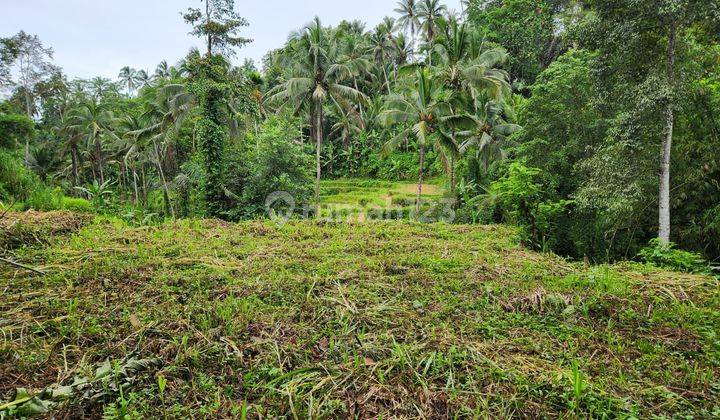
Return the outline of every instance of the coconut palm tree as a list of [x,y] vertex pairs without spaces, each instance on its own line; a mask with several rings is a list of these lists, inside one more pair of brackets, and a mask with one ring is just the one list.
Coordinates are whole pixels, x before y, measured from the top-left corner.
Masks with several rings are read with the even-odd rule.
[[146,70],[138,70],[137,73],[136,78],[137,76],[137,82],[139,87],[147,87],[153,80],[153,79],[148,73]]
[[171,74],[170,67],[167,62],[166,60],[162,60],[156,67],[154,77],[157,79],[166,79],[170,78]]
[[522,128],[518,125],[507,121],[506,113],[509,113],[508,105],[502,102],[489,101],[481,111],[475,115],[466,115],[462,117],[464,128],[456,134],[463,140],[459,147],[459,152],[464,155],[471,153],[473,158],[487,171],[492,162],[498,161],[506,158],[508,148],[515,145],[509,140],[510,136]]
[[404,125],[402,131],[395,137],[385,144],[385,150],[389,151],[397,148],[409,138],[415,138],[419,153],[418,188],[417,192],[416,211],[419,212],[422,192],[424,162],[426,149],[434,146],[439,155],[444,156],[443,149],[447,149],[450,153],[457,153],[458,148],[450,136],[445,133],[443,123],[452,115],[448,100],[449,94],[442,86],[434,82],[428,68],[417,67],[413,88],[402,95],[392,95],[388,98],[385,108],[379,115],[380,124],[384,126]]
[[71,162],[69,169],[71,173],[72,183],[73,187],[78,186],[80,182],[79,167],[80,169],[80,153],[79,146],[82,139],[82,132],[75,127],[72,120],[71,114],[61,113],[56,125],[52,129],[60,138],[65,139],[65,149],[70,152]]
[[418,13],[418,5],[416,0],[401,0],[397,3],[397,7],[395,10],[400,16],[397,22],[398,27],[405,32],[410,32],[411,39],[410,44],[410,49],[411,53],[410,57],[412,60],[414,54],[415,48],[416,34],[421,25]]
[[120,71],[118,77],[123,86],[127,88],[128,95],[132,95],[138,86],[137,71],[133,69],[128,66],[124,66]]
[[170,196],[169,185],[165,172],[163,159],[167,155],[166,151],[169,146],[169,134],[178,128],[189,114],[193,104],[194,99],[193,95],[186,91],[184,85],[168,85],[156,91],[152,90],[148,92],[149,98],[145,105],[145,109],[141,117],[143,128],[125,133],[143,147],[151,147],[151,155],[161,180],[166,208],[174,219],[175,213]]
[[110,133],[110,127],[114,120],[112,112],[107,108],[107,104],[93,99],[81,103],[83,104],[69,112],[69,117],[72,122],[68,129],[82,133],[85,140],[87,147],[90,151],[89,155],[93,162],[93,178],[101,184],[105,183],[104,167],[105,163],[105,159],[103,147],[103,141],[106,135]]
[[417,15],[422,24],[422,29],[424,34],[425,40],[428,44],[428,59],[430,64],[432,64],[432,51],[434,46],[434,42],[438,29],[438,22],[447,11],[446,6],[440,3],[440,0],[421,0],[417,7]]
[[[351,75],[354,89],[361,92],[358,81],[372,74],[373,64],[370,56],[366,53],[367,49],[362,36],[353,33],[345,36],[342,40],[342,52],[340,57],[339,64],[346,66]],[[364,108],[362,103],[358,103],[360,116],[364,121]]]
[[372,56],[378,69],[382,69],[382,76],[384,80],[384,87],[389,95],[391,93],[390,84],[387,69],[388,65],[392,62],[392,58],[394,51],[394,47],[391,36],[390,37],[381,25],[375,31],[370,34],[369,41],[369,52]]
[[439,33],[434,50],[440,60],[438,65],[441,69],[441,77],[448,88],[469,94],[473,101],[474,108],[476,112],[483,107],[488,98],[497,101],[510,94],[509,74],[498,67],[508,58],[505,50],[499,47],[487,48],[477,35],[470,32],[466,23],[460,24],[457,19],[452,17],[447,20],[441,20],[439,24]]
[[321,24],[318,17],[297,34],[295,39],[296,43],[297,60],[291,71],[292,77],[269,91],[267,101],[272,104],[281,104],[288,103],[293,105],[296,113],[304,109],[308,111],[311,117],[312,137],[316,145],[316,174],[315,193],[316,215],[319,215],[319,203],[321,172],[321,153],[323,140],[324,108],[329,102],[336,106],[344,102],[362,102],[365,96],[347,83],[353,78],[347,66],[339,64],[339,53],[336,40],[329,36]]
[[90,92],[93,96],[96,102],[112,93],[113,94],[117,94],[118,90],[118,86],[110,80],[102,77],[93,77],[88,83],[88,87]]

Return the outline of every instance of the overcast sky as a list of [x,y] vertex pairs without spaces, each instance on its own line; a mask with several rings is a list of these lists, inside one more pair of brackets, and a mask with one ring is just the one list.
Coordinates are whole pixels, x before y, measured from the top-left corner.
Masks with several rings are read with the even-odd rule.
[[[120,69],[126,65],[139,69],[153,71],[158,62],[166,58],[171,65],[183,57],[191,46],[201,44],[198,40],[188,35],[189,28],[183,22],[180,12],[200,4],[200,0],[0,0],[0,37],[9,37],[21,30],[38,35],[44,43],[55,50],[55,62],[71,77],[87,78],[101,76],[115,79]],[[290,32],[308,22],[317,14],[325,25],[336,24],[342,20],[360,19],[368,23],[368,28],[375,26],[385,15],[394,15],[396,0],[236,0],[236,9],[251,23],[242,35],[255,39],[254,43],[238,51],[238,63],[247,57],[254,59],[259,66],[260,60],[267,51],[282,46]],[[460,0],[445,0],[445,4],[452,10],[460,10]]]

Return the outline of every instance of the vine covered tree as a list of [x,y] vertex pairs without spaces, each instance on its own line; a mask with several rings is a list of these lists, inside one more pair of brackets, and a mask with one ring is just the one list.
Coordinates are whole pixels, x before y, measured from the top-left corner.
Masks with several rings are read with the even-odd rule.
[[208,51],[204,57],[197,57],[188,64],[192,69],[190,90],[196,96],[201,118],[197,124],[197,132],[204,156],[207,176],[205,189],[208,212],[211,216],[222,217],[228,205],[228,194],[225,182],[225,150],[228,134],[225,122],[227,113],[227,96],[232,89],[232,84],[228,79],[229,65],[225,57],[235,55],[234,48],[243,46],[252,41],[238,35],[239,31],[248,24],[246,20],[238,15],[235,9],[234,0],[203,0],[205,6],[204,10],[190,8],[184,16],[185,21],[193,26],[192,34],[205,39]]

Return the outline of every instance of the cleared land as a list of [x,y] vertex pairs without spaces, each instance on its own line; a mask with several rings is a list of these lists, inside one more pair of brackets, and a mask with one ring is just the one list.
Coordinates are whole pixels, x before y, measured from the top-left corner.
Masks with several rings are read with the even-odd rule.
[[[132,228],[114,220],[90,219],[65,213],[43,214],[12,214],[2,222],[2,242],[13,259],[47,271],[47,276],[0,264],[0,401],[11,401],[15,388],[28,388],[30,397],[50,385],[88,377],[94,393],[71,392],[70,400],[53,408],[52,416],[102,415],[144,417],[338,417],[555,416],[690,415],[709,417],[720,415],[720,290],[716,279],[665,272],[640,265],[587,267],[521,248],[514,229],[498,226],[461,226],[399,222],[336,223],[292,222],[282,228],[263,222],[232,224],[214,221],[177,221],[157,227]],[[111,373],[94,382],[95,369],[108,359]],[[134,355],[135,370],[127,368],[128,355]]]

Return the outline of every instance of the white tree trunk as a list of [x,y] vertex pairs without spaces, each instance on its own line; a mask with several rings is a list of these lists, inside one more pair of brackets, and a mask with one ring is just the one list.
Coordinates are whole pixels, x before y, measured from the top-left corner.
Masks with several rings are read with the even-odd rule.
[[316,104],[316,120],[315,124],[316,148],[316,171],[315,194],[316,217],[320,218],[320,193],[321,171],[321,158],[322,136],[322,104],[318,101]]
[[662,143],[659,188],[659,225],[658,236],[661,242],[667,243],[670,242],[671,232],[670,209],[671,171],[671,159],[674,125],[674,102],[672,96],[674,85],[674,75],[675,53],[677,25],[673,23],[670,29],[670,33],[668,42],[667,63],[667,71],[668,85],[671,97],[669,98],[665,113],[666,119]]
[[418,218],[420,214],[420,207],[422,196],[423,175],[423,171],[425,152],[425,146],[420,144],[419,157],[419,165],[418,186],[416,204],[416,218]]

